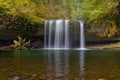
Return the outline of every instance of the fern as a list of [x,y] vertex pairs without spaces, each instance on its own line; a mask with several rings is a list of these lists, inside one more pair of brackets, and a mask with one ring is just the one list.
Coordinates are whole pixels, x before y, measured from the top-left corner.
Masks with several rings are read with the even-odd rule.
[[19,36],[18,37],[18,41],[16,40],[13,41],[15,48],[15,49],[20,50],[29,49],[27,48],[30,44],[30,40],[28,41],[25,40],[27,39],[24,39]]

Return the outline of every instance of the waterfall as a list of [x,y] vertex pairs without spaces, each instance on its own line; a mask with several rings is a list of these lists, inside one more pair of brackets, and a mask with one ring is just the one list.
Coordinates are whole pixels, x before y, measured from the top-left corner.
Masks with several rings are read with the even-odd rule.
[[62,43],[63,45],[62,41],[63,35],[62,36],[63,32],[63,21],[61,20],[56,20],[56,22],[55,29],[56,27],[55,32],[55,37],[54,41],[55,39],[54,48],[62,48],[63,47]]
[[[76,41],[72,41],[74,40],[74,37],[70,34],[74,34],[72,30],[72,27],[74,27],[73,25],[71,28],[70,21],[71,20],[46,20],[45,22],[44,29],[45,27],[44,32],[45,30],[44,35],[44,48],[49,49],[63,49],[76,48],[78,47],[80,49],[84,49],[85,45],[84,32],[84,21],[78,21],[76,22],[80,24],[80,27],[77,29],[80,29],[80,32],[77,33],[80,33],[80,40],[81,41],[77,42],[78,40]],[[72,45],[76,43],[76,42],[79,44],[80,44],[79,46],[77,45],[73,47]],[[75,21],[74,22],[75,24]]]
[[52,20],[50,21],[49,22],[49,28],[48,26],[49,30],[49,32],[48,36],[49,34],[48,39],[48,48],[52,48],[52,41],[51,43],[52,39],[52,30],[53,24],[53,20]]
[[65,48],[69,48],[69,20],[65,20]]
[[80,48],[83,49],[85,48],[85,44],[84,31],[84,21],[79,21],[80,23]]

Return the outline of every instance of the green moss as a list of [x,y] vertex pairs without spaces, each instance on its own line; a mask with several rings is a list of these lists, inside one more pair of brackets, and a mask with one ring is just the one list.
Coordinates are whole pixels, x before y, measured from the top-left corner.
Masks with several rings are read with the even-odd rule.
[[114,44],[110,44],[104,47],[104,49],[120,49],[120,42]]

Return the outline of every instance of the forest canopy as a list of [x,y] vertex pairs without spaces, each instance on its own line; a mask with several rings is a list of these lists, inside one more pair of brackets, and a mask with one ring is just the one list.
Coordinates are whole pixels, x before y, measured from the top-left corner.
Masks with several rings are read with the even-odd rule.
[[5,29],[16,30],[39,30],[40,26],[43,26],[45,20],[48,19],[64,19],[77,20],[75,19],[81,20],[85,20],[89,32],[94,32],[96,31],[98,36],[105,37],[110,37],[117,33],[120,29],[119,23],[120,25],[120,0],[0,0],[0,28],[1,30]]

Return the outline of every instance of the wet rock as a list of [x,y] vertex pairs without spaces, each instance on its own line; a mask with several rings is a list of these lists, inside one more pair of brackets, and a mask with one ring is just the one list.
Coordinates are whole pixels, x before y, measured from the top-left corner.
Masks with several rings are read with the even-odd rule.
[[80,79],[76,77],[75,80],[80,80]]
[[64,75],[63,74],[59,74],[55,77],[58,78],[64,78]]
[[32,77],[36,77],[38,75],[34,74],[33,73]]
[[4,46],[0,47],[0,50],[4,51],[5,50],[15,50],[15,46],[14,45],[10,45],[8,46]]
[[97,79],[100,80],[106,80],[104,79],[100,78],[102,79]]
[[32,47],[32,49],[36,48],[40,48],[42,45],[42,41],[40,40],[36,40],[38,41],[32,42],[30,46]]
[[19,77],[17,76],[11,79],[9,80],[23,80]]

